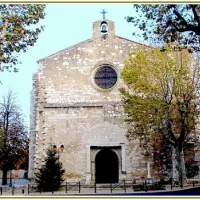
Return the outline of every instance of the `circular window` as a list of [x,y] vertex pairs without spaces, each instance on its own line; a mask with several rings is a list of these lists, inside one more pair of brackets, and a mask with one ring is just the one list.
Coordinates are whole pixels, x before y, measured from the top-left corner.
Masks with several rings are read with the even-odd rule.
[[94,76],[94,80],[97,86],[103,89],[107,89],[111,88],[116,84],[117,80],[117,74],[114,68],[109,65],[104,64],[100,66],[96,72]]

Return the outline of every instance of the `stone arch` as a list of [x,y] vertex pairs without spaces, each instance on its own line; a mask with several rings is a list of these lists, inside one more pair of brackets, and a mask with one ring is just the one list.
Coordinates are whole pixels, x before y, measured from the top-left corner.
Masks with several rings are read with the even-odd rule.
[[109,148],[104,148],[97,153],[95,159],[95,177],[96,183],[108,183],[112,182],[113,183],[117,183],[119,179],[119,160],[117,155],[114,151]]

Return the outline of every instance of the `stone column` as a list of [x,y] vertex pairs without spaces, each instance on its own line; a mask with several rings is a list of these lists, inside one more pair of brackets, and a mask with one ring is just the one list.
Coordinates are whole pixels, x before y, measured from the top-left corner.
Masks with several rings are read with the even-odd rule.
[[86,145],[86,183],[90,183],[91,179],[91,169],[90,162],[91,164],[90,155],[90,145]]
[[121,145],[121,149],[122,163],[122,173],[125,173],[126,172],[126,168],[125,157],[125,144],[124,143],[120,143]]
[[148,159],[147,164],[147,178],[151,178],[150,169],[150,161]]

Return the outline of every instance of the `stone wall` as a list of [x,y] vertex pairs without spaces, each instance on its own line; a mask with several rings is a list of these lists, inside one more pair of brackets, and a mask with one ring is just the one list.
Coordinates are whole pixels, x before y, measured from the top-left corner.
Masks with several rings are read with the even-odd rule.
[[[93,26],[93,38],[65,49],[46,58],[39,60],[39,71],[34,75],[33,79],[31,123],[31,133],[29,171],[29,177],[33,177],[36,169],[40,167],[44,160],[45,153],[45,149],[53,145],[59,146],[64,144],[65,150],[60,154],[60,158],[66,171],[65,178],[78,178],[89,182],[93,180],[94,172],[92,169],[92,156],[95,152],[92,146],[101,147],[115,147],[119,149],[117,151],[120,156],[119,162],[120,168],[120,179],[133,177],[137,177],[146,173],[146,162],[141,154],[141,148],[139,147],[138,140],[128,141],[126,137],[127,128],[124,119],[125,116],[119,90],[123,86],[123,82],[120,77],[120,73],[124,66],[124,61],[128,56],[132,48],[137,48],[141,45],[131,41],[114,35],[114,22],[108,21],[108,35],[101,36],[100,27],[101,21],[96,21]],[[100,89],[94,82],[94,74],[99,65],[103,63],[112,65],[116,71],[118,76],[118,80],[116,84],[112,89],[104,90]]]

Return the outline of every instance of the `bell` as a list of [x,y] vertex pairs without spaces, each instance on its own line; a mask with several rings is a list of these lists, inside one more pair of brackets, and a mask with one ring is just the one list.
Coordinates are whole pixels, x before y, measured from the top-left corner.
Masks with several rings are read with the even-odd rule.
[[101,33],[106,33],[107,31],[107,26],[104,24],[102,24],[101,29]]

